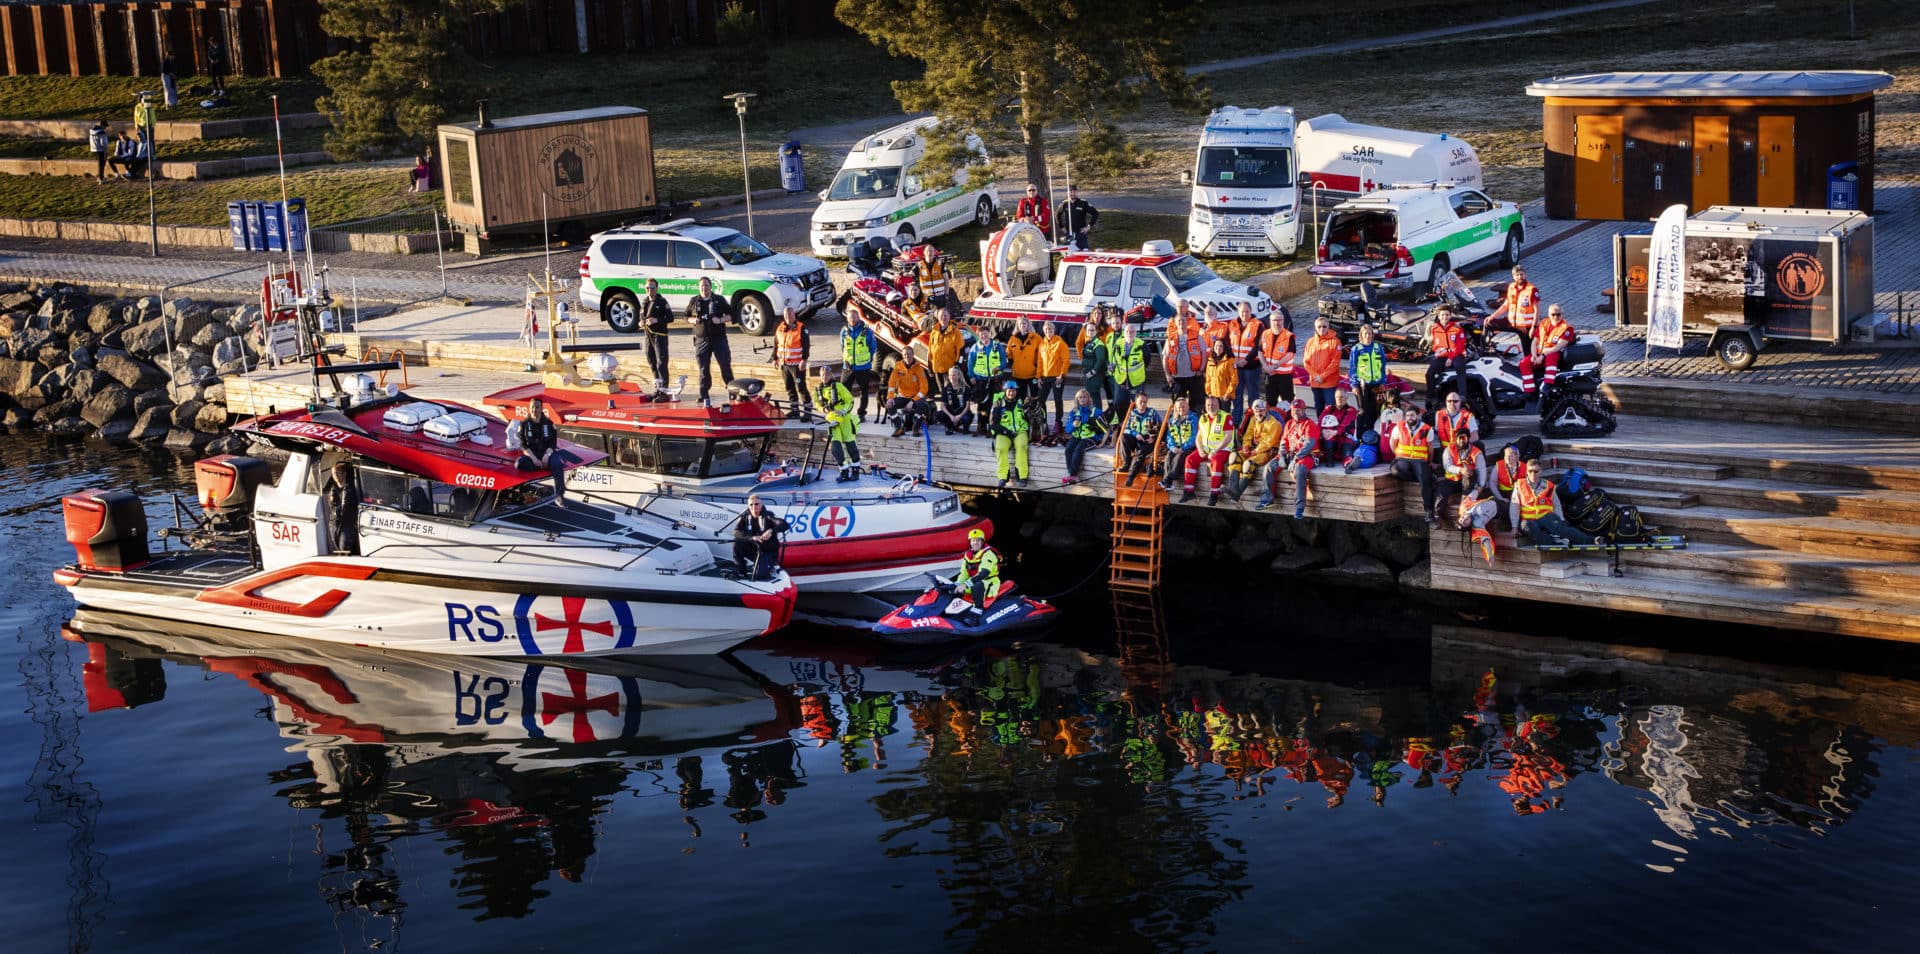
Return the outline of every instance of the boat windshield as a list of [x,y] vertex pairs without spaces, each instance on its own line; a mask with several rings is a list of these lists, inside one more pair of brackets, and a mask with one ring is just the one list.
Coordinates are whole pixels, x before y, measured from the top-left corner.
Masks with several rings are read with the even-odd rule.
[[901,168],[897,167],[843,168],[831,184],[826,197],[827,201],[865,200],[892,197],[896,194]]
[[[486,493],[472,488],[455,486],[400,472],[362,465],[358,469],[358,485],[362,506],[392,510],[412,515],[470,522],[476,519],[486,501]],[[550,485],[542,489],[543,481],[536,481],[511,489],[542,497],[551,495]]]
[[767,247],[744,233],[734,232],[714,240],[709,243],[712,248],[728,265],[742,265],[770,257],[775,253]]
[[768,439],[762,436],[721,439],[713,441],[712,455],[708,470],[708,477],[721,477],[756,472],[761,465]]
[[1163,265],[1159,269],[1164,277],[1176,292],[1184,292],[1209,282],[1218,280],[1218,276],[1208,267],[1191,256],[1182,256]]

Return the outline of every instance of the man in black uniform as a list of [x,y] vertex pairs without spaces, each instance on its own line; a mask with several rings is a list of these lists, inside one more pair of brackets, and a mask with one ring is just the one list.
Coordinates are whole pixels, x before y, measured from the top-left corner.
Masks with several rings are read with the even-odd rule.
[[551,472],[555,486],[555,500],[564,506],[564,471],[568,456],[557,448],[559,438],[557,429],[546,413],[542,398],[536,397],[529,401],[527,418],[516,423],[522,455],[516,462],[516,469],[530,471],[545,467]]
[[357,516],[361,500],[349,466],[339,462],[331,469],[331,480],[325,491],[324,498],[328,524],[328,552],[336,554],[359,555],[357,532]]
[[757,494],[749,497],[748,508],[735,525],[733,550],[734,558],[742,573],[754,580],[766,580],[772,577],[780,547],[780,535],[791,529],[789,523],[767,509],[762,498]]
[[1080,196],[1075,186],[1068,186],[1068,200],[1060,208],[1056,219],[1060,224],[1061,240],[1072,248],[1084,251],[1090,248],[1088,232],[1097,224],[1099,212]]
[[646,297],[640,306],[640,314],[646,338],[646,357],[653,374],[657,389],[664,389],[668,380],[669,363],[668,334],[672,320],[671,307],[665,298],[659,293],[657,280],[650,278],[645,282]]
[[721,382],[723,389],[732,378],[730,349],[727,336],[727,325],[733,320],[733,310],[727,301],[714,293],[711,278],[702,277],[699,282],[700,293],[689,301],[687,316],[694,325],[695,360],[700,365],[699,396],[702,404],[707,404],[712,383],[711,372],[712,362],[717,359],[722,378]]

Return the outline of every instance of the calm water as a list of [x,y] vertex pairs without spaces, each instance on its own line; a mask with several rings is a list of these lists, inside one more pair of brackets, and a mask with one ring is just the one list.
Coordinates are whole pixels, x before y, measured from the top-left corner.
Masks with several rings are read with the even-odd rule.
[[[573,672],[554,667],[252,646],[188,630],[111,634],[105,620],[82,619],[91,643],[61,638],[72,607],[47,574],[70,554],[61,539],[57,495],[94,483],[137,484],[159,525],[190,473],[169,459],[0,437],[0,545],[9,558],[0,625],[8,688],[0,718],[0,897],[7,951],[346,950],[838,950],[1316,950],[1394,945],[1426,950],[1911,950],[1920,931],[1920,694],[1912,653],[1743,633],[1656,632],[1659,621],[1557,620],[1537,610],[1487,607],[1472,617],[1414,610],[1380,597],[1199,580],[1207,595],[1154,608],[1116,607],[1091,590],[1071,600],[1064,642],[984,649],[962,656],[889,658],[858,638],[808,632],[722,658]],[[1628,636],[1689,651],[1608,646]]]

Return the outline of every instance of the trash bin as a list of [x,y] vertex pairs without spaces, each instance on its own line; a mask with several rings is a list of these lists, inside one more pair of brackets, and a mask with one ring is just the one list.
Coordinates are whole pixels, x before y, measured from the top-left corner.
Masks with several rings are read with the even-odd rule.
[[249,200],[242,203],[248,234],[248,251],[265,251],[267,247],[265,241],[265,216],[262,202]]
[[228,203],[229,223],[233,250],[250,251],[251,247],[244,202],[234,201]]
[[284,233],[283,204],[276,201],[262,202],[264,225],[264,246],[267,251],[280,252],[286,250]]
[[779,160],[782,186],[787,192],[794,193],[805,191],[805,174],[801,144],[797,141],[789,141],[779,149]]
[[1827,175],[1827,208],[1833,210],[1857,210],[1859,206],[1859,164],[1855,162],[1842,162],[1830,166]]
[[285,203],[284,221],[285,237],[288,251],[298,253],[307,251],[308,228],[307,213],[303,198],[292,198]]

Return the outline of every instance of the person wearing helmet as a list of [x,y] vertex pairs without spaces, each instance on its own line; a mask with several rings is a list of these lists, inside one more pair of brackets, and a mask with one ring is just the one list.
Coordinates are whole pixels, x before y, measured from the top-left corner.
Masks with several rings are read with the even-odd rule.
[[983,530],[973,529],[968,534],[968,550],[962,557],[962,566],[959,573],[952,582],[955,593],[966,596],[976,609],[982,607],[990,596],[997,594],[1000,588],[1000,570],[1001,558],[997,551],[988,544]]
[[857,443],[859,423],[852,394],[839,379],[837,371],[832,365],[821,366],[821,382],[815,394],[815,403],[821,410],[829,427],[828,440],[830,449],[840,470],[837,482],[858,481],[861,469],[861,458]]
[[989,432],[993,437],[997,476],[1000,488],[1006,487],[1009,479],[1009,453],[1011,450],[1016,465],[1011,478],[1021,486],[1027,486],[1029,471],[1030,428],[1024,407],[1019,397],[1019,383],[1010,379],[1004,382],[1001,393],[991,403],[985,414]]

